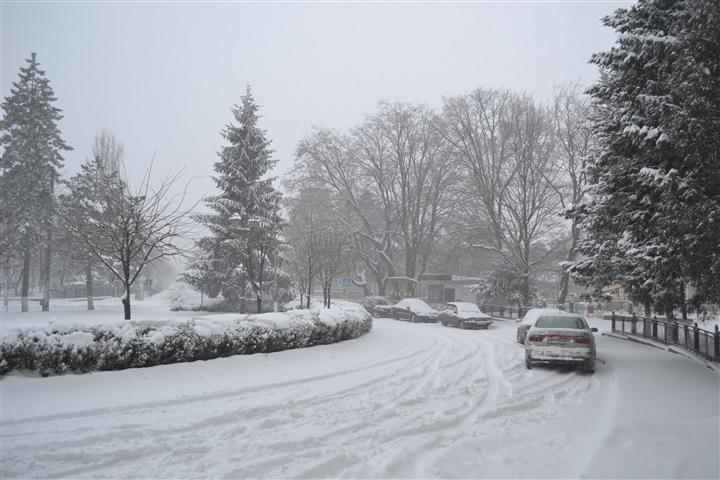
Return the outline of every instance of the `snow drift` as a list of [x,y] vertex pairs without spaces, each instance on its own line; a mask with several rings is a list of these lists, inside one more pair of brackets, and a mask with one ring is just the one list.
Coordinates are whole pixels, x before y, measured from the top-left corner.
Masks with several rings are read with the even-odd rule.
[[340,302],[327,309],[314,307],[309,310],[293,310],[286,312],[251,315],[239,314],[208,315],[187,320],[144,322],[121,321],[93,326],[52,324],[46,327],[17,330],[4,337],[0,346],[0,376],[14,369],[37,370],[43,376],[68,372],[86,372],[96,370],[114,370],[210,359],[240,354],[264,353],[333,343],[358,337],[372,329],[372,318],[360,305]]

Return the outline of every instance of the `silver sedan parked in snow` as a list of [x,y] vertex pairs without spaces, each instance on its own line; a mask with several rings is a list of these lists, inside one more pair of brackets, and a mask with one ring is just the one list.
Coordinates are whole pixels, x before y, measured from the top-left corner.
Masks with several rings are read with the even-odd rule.
[[517,330],[517,342],[524,345],[527,332],[535,323],[538,318],[543,315],[554,314],[564,314],[565,312],[556,308],[535,308],[527,311],[523,319],[519,323]]
[[525,342],[525,350],[526,366],[529,370],[536,364],[557,364],[574,365],[583,371],[591,373],[595,372],[596,350],[593,332],[597,332],[597,328],[590,328],[584,318],[578,315],[563,313],[552,314],[539,316],[532,327],[528,330]]

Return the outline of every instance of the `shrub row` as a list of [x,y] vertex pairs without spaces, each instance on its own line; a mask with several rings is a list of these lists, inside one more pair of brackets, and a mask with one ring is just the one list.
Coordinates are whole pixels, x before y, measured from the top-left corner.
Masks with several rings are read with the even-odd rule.
[[282,329],[255,320],[250,316],[216,332],[209,333],[196,325],[195,320],[180,324],[154,326],[126,324],[120,329],[97,327],[59,332],[48,329],[19,331],[14,339],[2,341],[0,345],[0,376],[14,369],[37,370],[43,376],[68,372],[86,372],[98,370],[116,370],[209,359],[241,354],[265,353],[337,342],[358,337],[372,329],[372,317],[354,309],[349,316],[338,309],[341,318],[334,318],[329,322],[322,321],[318,310],[285,313],[294,316]]

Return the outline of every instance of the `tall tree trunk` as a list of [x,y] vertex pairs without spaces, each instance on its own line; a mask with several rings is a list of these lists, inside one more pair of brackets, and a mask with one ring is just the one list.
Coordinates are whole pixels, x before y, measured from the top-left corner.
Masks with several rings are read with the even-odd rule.
[[384,281],[385,277],[383,276],[381,272],[373,272],[378,289],[378,296],[386,297],[386,286]]
[[327,306],[328,310],[330,308],[331,296],[331,286],[332,282],[330,279],[327,283],[327,288],[326,286],[327,292]]
[[644,314],[646,319],[650,319],[651,317],[652,312],[651,309],[651,302],[648,300],[644,302]]
[[688,312],[685,291],[686,293],[686,287],[685,283],[681,283],[680,292],[680,304],[682,316],[683,321],[688,319]]
[[122,301],[124,309],[124,320],[131,320],[131,315],[130,292],[130,285],[125,283],[125,292]]
[[521,296],[522,307],[529,306],[530,302],[530,293],[529,276],[524,272],[523,274],[520,292]]
[[415,278],[415,269],[416,257],[415,248],[406,241],[405,248],[405,276],[409,278]]
[[51,260],[52,230],[50,227],[47,232],[44,261],[43,290],[42,311],[49,311],[50,299],[51,271]]
[[310,307],[310,297],[312,293],[312,281],[313,277],[312,264],[312,260],[309,256],[308,259],[308,274],[307,297],[307,301],[306,308],[309,309]]
[[[569,287],[570,276],[566,269],[563,269],[561,274],[560,287],[557,300],[558,305],[565,303]],[[571,244],[568,250],[567,261],[571,262],[574,261],[577,255],[577,245],[579,234],[579,232],[574,219],[571,228],[571,235],[572,239]]]
[[131,294],[130,290],[131,284],[131,270],[130,260],[131,256],[130,254],[129,247],[126,248],[125,256],[123,260],[123,278],[124,294],[122,302],[124,307],[124,320],[131,320]]
[[30,247],[26,244],[24,252],[23,261],[22,279],[21,294],[21,312],[28,312],[28,301],[29,287],[30,265]]
[[94,310],[93,285],[92,266],[92,262],[88,261],[86,264],[86,285],[87,307],[88,310]]
[[260,293],[258,293],[256,294],[257,306],[257,313],[261,313],[262,311],[261,309],[262,301]]

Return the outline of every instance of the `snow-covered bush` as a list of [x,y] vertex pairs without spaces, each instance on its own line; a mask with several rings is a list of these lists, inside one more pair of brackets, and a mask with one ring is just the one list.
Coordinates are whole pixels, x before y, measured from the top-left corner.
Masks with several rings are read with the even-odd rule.
[[199,317],[183,322],[119,322],[92,327],[73,325],[20,330],[10,337],[5,337],[0,344],[0,376],[14,369],[38,370],[43,376],[68,372],[86,372],[96,370],[113,370],[210,359],[240,354],[265,353],[337,342],[358,337],[372,329],[372,317],[360,305],[341,303],[329,309],[292,310],[287,312],[255,315],[228,314]]

